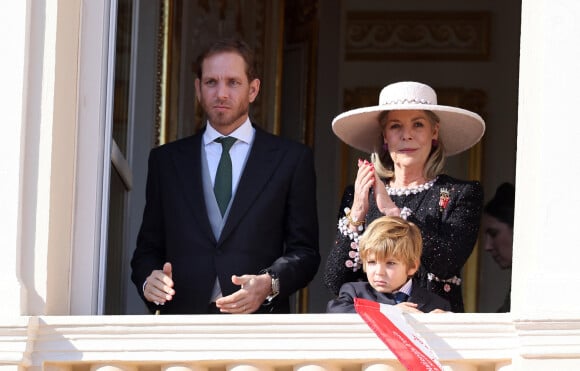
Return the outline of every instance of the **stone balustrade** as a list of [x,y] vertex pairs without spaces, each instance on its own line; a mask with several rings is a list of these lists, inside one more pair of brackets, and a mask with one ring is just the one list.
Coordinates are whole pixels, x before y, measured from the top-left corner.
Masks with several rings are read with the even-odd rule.
[[[47,316],[0,319],[0,368],[19,370],[118,371],[282,371],[358,370],[371,371],[404,370],[396,358],[357,314],[302,314],[296,315],[133,316]],[[445,369],[450,371],[485,370],[511,370],[513,357],[552,358],[580,358],[580,320],[514,321],[509,314],[419,314],[406,316],[410,325],[427,341],[438,356]]]

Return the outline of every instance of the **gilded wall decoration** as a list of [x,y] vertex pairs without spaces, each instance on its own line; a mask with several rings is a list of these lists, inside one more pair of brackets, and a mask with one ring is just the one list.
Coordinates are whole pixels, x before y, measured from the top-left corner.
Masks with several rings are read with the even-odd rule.
[[346,14],[345,46],[346,60],[378,60],[387,59],[410,60],[424,59],[453,60],[482,60],[488,57],[489,49],[490,15],[485,12],[365,12],[353,11]]

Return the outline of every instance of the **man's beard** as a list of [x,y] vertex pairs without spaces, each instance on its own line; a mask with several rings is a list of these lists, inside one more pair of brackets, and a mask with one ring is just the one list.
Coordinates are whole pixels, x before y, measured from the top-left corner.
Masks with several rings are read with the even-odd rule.
[[217,112],[209,110],[206,110],[206,114],[210,122],[215,126],[225,127],[230,126],[239,121],[240,119],[248,114],[248,110],[232,109],[226,112]]

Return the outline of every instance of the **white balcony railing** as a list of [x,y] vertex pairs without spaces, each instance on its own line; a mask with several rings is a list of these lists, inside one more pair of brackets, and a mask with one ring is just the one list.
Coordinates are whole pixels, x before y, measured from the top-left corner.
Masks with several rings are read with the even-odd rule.
[[[0,319],[0,366],[19,370],[36,369],[91,371],[139,370],[150,371],[228,370],[235,371],[257,370],[304,371],[333,370],[401,370],[401,364],[357,314],[305,314],[301,315],[225,315],[203,316],[49,316]],[[429,343],[447,370],[511,370],[513,358],[580,359],[580,320],[552,321],[513,321],[510,314],[419,314],[406,317],[411,326]]]

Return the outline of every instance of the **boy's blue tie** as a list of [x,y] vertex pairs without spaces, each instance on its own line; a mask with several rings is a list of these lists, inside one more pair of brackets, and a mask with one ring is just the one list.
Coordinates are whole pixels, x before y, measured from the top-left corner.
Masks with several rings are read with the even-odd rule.
[[222,152],[216,174],[214,185],[214,191],[216,199],[222,215],[224,215],[230,200],[232,192],[232,165],[231,158],[229,154],[230,149],[237,139],[232,137],[221,137],[214,140],[222,145]]
[[397,292],[393,294],[394,299],[397,304],[402,302],[406,302],[409,296],[406,293],[402,292]]

